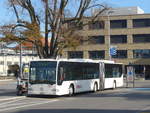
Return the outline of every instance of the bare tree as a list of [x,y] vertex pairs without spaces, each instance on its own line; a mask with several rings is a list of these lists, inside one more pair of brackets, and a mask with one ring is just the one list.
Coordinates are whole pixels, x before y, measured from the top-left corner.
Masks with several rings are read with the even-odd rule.
[[[93,22],[98,18],[101,13],[107,9],[108,8],[101,5],[102,4],[98,4],[93,0],[42,0],[38,1],[41,6],[41,8],[44,13],[41,15],[39,14],[34,5],[33,0],[8,0],[16,16],[17,21],[14,25],[10,25],[6,27],[9,32],[10,36],[6,35],[8,34],[2,30],[3,34],[5,37],[5,39],[17,40],[17,39],[26,41],[31,42],[35,45],[38,52],[39,57],[42,58],[56,58],[57,55],[61,54],[62,50],[65,48],[70,47],[74,47],[74,48],[79,45],[82,40],[82,36],[81,36],[77,33],[77,29],[82,27]],[[42,44],[40,38],[44,37],[45,38],[45,42],[44,47]],[[21,11],[27,13],[26,18],[22,17],[22,13],[20,13]],[[92,12],[90,11],[94,9],[98,9],[99,10],[93,13],[95,14],[90,13]],[[23,39],[18,36],[18,33],[22,35]],[[76,4],[75,6],[71,6],[71,2]],[[42,32],[43,26],[44,24],[45,28],[44,32]],[[88,21],[84,23],[84,19],[88,19]],[[68,26],[69,24],[73,24],[73,26],[69,27]],[[45,17],[43,19],[39,18],[41,17]],[[50,37],[50,42],[49,40]]]

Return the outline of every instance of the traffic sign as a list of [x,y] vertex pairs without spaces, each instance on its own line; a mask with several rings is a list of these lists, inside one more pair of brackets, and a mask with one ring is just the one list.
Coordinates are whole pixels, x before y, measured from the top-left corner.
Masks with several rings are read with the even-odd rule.
[[135,85],[134,78],[135,74],[135,70],[133,66],[127,66],[127,75],[126,86],[127,88],[129,83],[133,83],[133,88]]
[[109,51],[111,56],[114,55],[118,54],[117,53],[116,47],[112,46],[114,47],[111,47]]
[[133,81],[134,79],[134,70],[133,66],[129,66],[128,68],[127,66],[127,80],[129,81]]

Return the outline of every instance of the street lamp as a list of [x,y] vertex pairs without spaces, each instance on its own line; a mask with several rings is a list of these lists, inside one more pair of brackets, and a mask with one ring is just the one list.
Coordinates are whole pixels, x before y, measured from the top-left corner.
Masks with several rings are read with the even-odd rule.
[[109,9],[107,13],[108,23],[108,38],[109,36],[108,43],[108,48],[109,60],[111,60],[111,56],[110,51],[111,46],[110,42],[111,44],[110,33],[110,14],[111,14],[115,11],[110,10],[109,12]]
[[20,74],[19,77],[22,78],[22,48],[23,38],[24,38],[20,32],[18,35],[20,39],[19,46],[19,63],[20,67],[19,74]]
[[3,75],[7,75],[6,66],[7,68],[7,58],[6,57],[8,52],[6,48],[6,44],[3,42],[2,41],[1,49],[1,53],[3,56]]
[[20,41],[20,56],[19,54],[20,58],[20,76],[22,79],[22,43],[21,45],[22,41]]
[[6,75],[5,66],[5,61],[6,63],[5,56],[6,58],[5,53],[6,55],[5,51],[6,47],[4,50],[5,44],[4,46],[4,42],[2,42],[1,45],[1,52],[3,59],[3,63],[2,61],[3,67],[3,75]]

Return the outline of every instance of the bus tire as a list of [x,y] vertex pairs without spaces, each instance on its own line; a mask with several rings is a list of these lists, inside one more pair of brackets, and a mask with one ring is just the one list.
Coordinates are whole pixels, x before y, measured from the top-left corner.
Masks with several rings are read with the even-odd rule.
[[93,92],[97,92],[98,91],[98,87],[97,83],[94,83],[94,85]]
[[113,89],[116,89],[116,81],[114,81],[113,84]]
[[74,94],[74,86],[72,85],[70,85],[69,90],[69,96],[73,96]]

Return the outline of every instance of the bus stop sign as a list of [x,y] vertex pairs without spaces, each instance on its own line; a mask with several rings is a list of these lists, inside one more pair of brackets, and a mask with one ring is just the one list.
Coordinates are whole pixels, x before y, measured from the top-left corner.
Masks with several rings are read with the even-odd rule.
[[132,66],[128,66],[130,67],[127,67],[127,80],[129,81],[133,81],[134,79],[134,68]]

